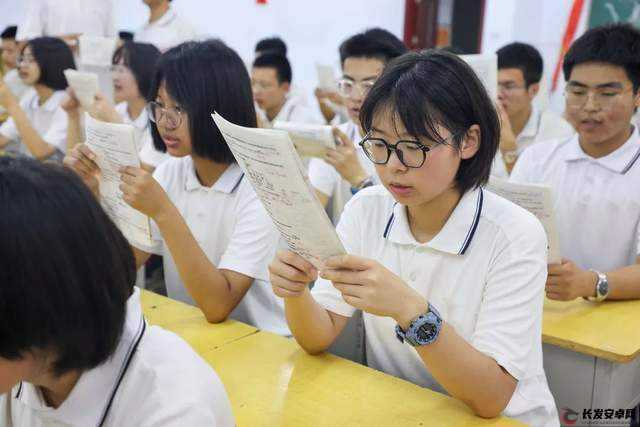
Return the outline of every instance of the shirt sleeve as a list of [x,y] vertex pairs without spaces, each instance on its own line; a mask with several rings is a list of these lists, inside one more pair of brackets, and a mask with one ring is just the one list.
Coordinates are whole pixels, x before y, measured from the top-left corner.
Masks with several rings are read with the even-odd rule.
[[43,36],[44,34],[44,18],[46,3],[42,0],[29,0],[24,20],[18,25],[18,29],[16,37],[16,40],[21,41]]
[[9,117],[0,127],[0,135],[1,135],[11,141],[19,141],[19,134],[15,125],[13,118]]
[[492,358],[518,381],[541,373],[535,371],[535,355],[541,340],[543,299],[547,271],[546,258],[546,235],[540,223],[533,215],[527,214],[525,223],[520,225],[521,232],[515,237],[501,239],[503,243],[496,250],[496,254],[488,270],[485,288],[475,330],[471,338],[471,343],[476,349]]
[[274,259],[279,236],[278,232],[259,199],[247,182],[243,182],[237,190],[243,192],[238,196],[243,198],[238,204],[236,214],[236,222],[228,244],[220,260],[218,268],[234,271],[253,278],[269,282],[268,265]]
[[309,163],[309,169],[308,174],[311,185],[317,190],[329,197],[332,197],[335,189],[342,178],[335,169],[335,168],[323,160],[318,158],[312,158]]
[[62,153],[66,153],[66,142],[68,123],[68,117],[64,110],[59,105],[55,111],[49,127],[41,136],[45,142],[54,147]]
[[[362,219],[361,211],[362,199],[357,196],[348,202],[337,226],[336,231],[347,253],[355,255],[362,255],[361,232],[358,219]],[[316,301],[327,310],[346,317],[351,317],[356,310],[355,308],[344,301],[340,292],[334,287],[330,281],[320,278],[318,278],[311,292]]]
[[640,221],[639,219],[636,233],[637,240],[636,251],[639,258],[640,256]]
[[519,157],[513,169],[509,178],[510,182],[530,183],[534,182],[534,178],[532,173],[534,170],[534,161],[535,157],[532,150],[536,146],[532,146],[525,149],[523,153]]

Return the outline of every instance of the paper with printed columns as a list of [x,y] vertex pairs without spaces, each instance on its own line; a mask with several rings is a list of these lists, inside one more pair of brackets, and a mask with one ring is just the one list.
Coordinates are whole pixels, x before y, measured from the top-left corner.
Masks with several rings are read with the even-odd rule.
[[289,248],[307,260],[320,270],[324,267],[324,262],[328,257],[347,254],[332,224],[309,182],[302,163],[287,132],[283,130],[251,128],[235,125],[214,112],[212,117],[239,164]]

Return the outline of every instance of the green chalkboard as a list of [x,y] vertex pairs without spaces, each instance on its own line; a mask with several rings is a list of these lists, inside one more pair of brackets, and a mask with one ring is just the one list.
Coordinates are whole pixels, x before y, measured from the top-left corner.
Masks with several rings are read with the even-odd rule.
[[592,0],[589,18],[589,28],[591,28],[607,24],[623,22],[632,24],[640,29],[640,0]]

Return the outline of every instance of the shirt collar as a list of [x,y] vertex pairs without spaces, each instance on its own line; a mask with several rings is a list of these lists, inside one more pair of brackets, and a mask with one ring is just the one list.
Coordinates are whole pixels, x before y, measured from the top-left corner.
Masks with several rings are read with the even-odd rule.
[[186,168],[185,191],[194,191],[200,189],[207,191],[211,190],[229,194],[233,193],[237,188],[244,177],[244,173],[237,163],[231,163],[214,184],[213,186],[209,188],[202,185],[198,179],[195,170],[192,159],[188,158],[188,167]]
[[70,394],[60,407],[55,409],[47,406],[39,389],[30,383],[21,383],[15,396],[20,402],[40,414],[42,418],[52,419],[69,425],[96,426],[100,424],[113,400],[116,390],[128,367],[131,358],[144,333],[145,325],[140,302],[140,294],[138,289],[134,287],[134,292],[129,298],[126,304],[126,317],[121,338],[115,352],[106,362],[99,366],[83,373]]
[[49,112],[53,112],[59,107],[60,103],[60,99],[65,93],[65,91],[55,91],[47,100],[43,105],[39,105],[39,98],[37,93],[34,88],[32,97],[29,104],[30,109],[34,110],[41,110]]
[[525,138],[535,138],[539,130],[540,121],[541,117],[541,113],[537,106],[532,105],[531,112],[528,120],[524,127],[516,139]]
[[411,233],[405,205],[396,203],[384,229],[383,236],[389,240],[396,243],[430,247],[434,249],[456,255],[464,255],[474,236],[482,213],[483,199],[483,190],[480,188],[465,192],[442,229],[432,240],[424,244],[417,242]]
[[152,23],[147,23],[147,27],[162,27],[166,26],[172,22],[176,17],[177,16],[175,12],[171,6],[170,6],[164,15],[163,15],[156,21]]
[[567,148],[567,152],[565,156],[565,161],[569,162],[581,160],[591,160],[619,174],[625,174],[637,163],[640,156],[640,135],[636,126],[634,126],[634,130],[629,138],[623,145],[613,152],[603,157],[595,159],[590,156],[583,151],[579,143],[579,138],[577,134],[570,140]]

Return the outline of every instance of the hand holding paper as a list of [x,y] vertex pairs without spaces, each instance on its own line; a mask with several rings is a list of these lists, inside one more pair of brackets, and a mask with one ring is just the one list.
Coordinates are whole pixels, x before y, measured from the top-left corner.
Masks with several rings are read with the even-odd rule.
[[291,250],[306,259],[318,269],[322,269],[324,260],[332,256],[344,254],[345,251],[326,213],[320,204],[303,171],[303,166],[287,132],[279,130],[247,128],[232,124],[219,115],[214,113],[212,117],[238,162],[279,231]]
[[73,89],[75,96],[85,110],[88,110],[94,101],[95,96],[98,92],[99,88],[98,74],[86,72],[82,72],[71,69],[66,70],[64,70],[64,74],[70,87]]

